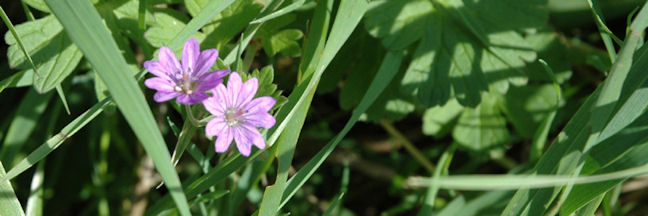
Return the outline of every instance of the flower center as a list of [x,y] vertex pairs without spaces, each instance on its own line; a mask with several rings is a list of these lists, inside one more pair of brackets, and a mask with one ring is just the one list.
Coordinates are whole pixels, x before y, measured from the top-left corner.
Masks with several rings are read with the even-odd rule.
[[174,89],[176,92],[180,92],[186,94],[192,94],[195,87],[195,83],[197,80],[195,77],[191,76],[191,71],[193,70],[189,67],[188,71],[184,71],[179,73],[176,73],[175,77],[175,81],[176,87],[175,85]]
[[225,114],[225,120],[227,124],[231,127],[237,126],[238,125],[242,123],[243,121],[242,115],[245,114],[246,111],[241,109],[229,108],[228,108]]

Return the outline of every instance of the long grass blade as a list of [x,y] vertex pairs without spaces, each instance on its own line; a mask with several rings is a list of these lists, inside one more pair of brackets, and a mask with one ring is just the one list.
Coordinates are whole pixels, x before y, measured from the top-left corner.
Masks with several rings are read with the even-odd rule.
[[2,209],[2,215],[11,215],[24,216],[25,214],[22,209],[22,207],[14,192],[13,188],[9,180],[5,179],[4,177],[6,173],[4,167],[0,161],[0,176],[3,176],[3,180],[0,183],[0,194],[2,195],[0,198],[0,209]]

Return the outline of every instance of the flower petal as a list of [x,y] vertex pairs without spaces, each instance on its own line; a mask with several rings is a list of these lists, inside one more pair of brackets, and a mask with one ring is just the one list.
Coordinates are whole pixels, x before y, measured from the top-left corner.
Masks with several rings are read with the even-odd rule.
[[169,92],[163,91],[159,91],[154,94],[154,100],[159,103],[162,102],[164,102],[172,99],[181,95],[180,93],[176,92]]
[[242,80],[240,76],[237,72],[234,72],[230,74],[227,85],[228,95],[231,97],[229,98],[231,103],[227,105],[229,107],[238,105],[238,97],[237,97],[241,89],[242,85]]
[[232,130],[226,130],[218,136],[215,142],[215,151],[221,153],[225,152],[227,150],[233,139],[232,132]]
[[167,69],[170,73],[169,75],[171,75],[175,73],[178,73],[181,69],[180,63],[178,61],[176,56],[172,50],[171,50],[167,47],[164,46],[160,48],[158,56],[160,64]]
[[234,129],[233,131],[234,135],[234,139],[236,143],[236,145],[240,153],[246,157],[250,155],[251,149],[251,145],[252,145],[251,141],[248,137],[248,133],[241,127],[239,127]]
[[224,102],[220,102],[219,96],[217,95],[216,91],[212,91],[214,92],[214,96],[210,97],[203,101],[203,105],[208,112],[216,117],[224,117],[225,110],[225,106]]
[[229,130],[229,127],[225,121],[221,118],[217,118],[210,120],[207,124],[205,128],[206,135],[211,137],[216,136],[220,136],[225,133],[226,130]]
[[224,84],[220,84],[212,91],[214,95],[218,100],[216,101],[224,107],[224,108],[231,107],[232,102],[231,101],[231,95],[228,94],[228,91]]
[[243,83],[242,87],[238,93],[237,100],[238,103],[234,106],[238,107],[241,107],[252,100],[256,93],[258,88],[258,79],[254,77],[244,82],[246,83]]
[[181,63],[183,71],[188,71],[197,69],[196,68],[196,64],[198,60],[200,53],[200,47],[198,42],[195,38],[191,38],[185,42],[182,55]]
[[276,122],[275,118],[271,115],[269,113],[265,113],[261,112],[262,113],[247,113],[243,116],[245,119],[246,124],[252,125],[255,127],[260,127],[268,129],[272,127]]
[[246,125],[247,126],[243,126],[240,128],[244,130],[248,133],[247,134],[248,139],[252,141],[252,143],[260,149],[264,149],[266,147],[266,143],[259,131],[256,128],[250,127]]
[[196,89],[198,91],[203,92],[201,91],[206,91],[214,89],[217,85],[222,83],[222,78],[229,73],[229,70],[218,70],[208,73],[204,74],[198,78]]
[[209,97],[209,95],[203,92],[194,92],[194,93],[189,95],[183,94],[182,93],[179,97],[178,95],[177,101],[178,103],[183,104],[189,105],[199,103],[203,101]]
[[151,73],[156,76],[168,79],[169,75],[171,72],[161,64],[157,61],[145,61],[143,64],[144,67]]
[[175,84],[171,83],[168,79],[158,77],[154,77],[152,78],[146,79],[144,83],[148,88],[153,89],[160,91],[163,91],[170,92],[174,91]]
[[243,106],[243,110],[244,109],[249,113],[267,113],[275,105],[276,101],[275,99],[269,96],[265,96],[257,98],[256,98],[251,101]]
[[217,49],[207,49],[203,51],[202,51],[199,56],[196,63],[195,62],[194,75],[196,76],[200,76],[209,70],[213,65],[217,59],[219,53]]

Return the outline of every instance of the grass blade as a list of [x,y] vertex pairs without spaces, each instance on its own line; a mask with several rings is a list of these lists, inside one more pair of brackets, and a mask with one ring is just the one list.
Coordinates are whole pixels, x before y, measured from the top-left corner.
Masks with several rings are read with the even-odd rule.
[[5,12],[1,6],[0,8],[0,16],[5,24],[9,29],[11,33],[16,40],[24,55],[27,59],[28,61],[31,65],[36,75],[39,76],[38,70],[31,57],[27,51],[21,39],[17,33],[13,25]]
[[129,69],[126,62],[111,35],[103,23],[98,13],[91,3],[86,1],[61,1],[47,0],[46,2],[52,11],[63,25],[69,36],[84,54],[86,58],[93,66],[107,86],[116,104],[147,152],[151,157],[157,169],[165,183],[179,210],[182,215],[190,215],[189,207],[178,177],[170,160],[170,155],[148,105],[134,78],[128,73]]
[[[11,184],[8,180],[3,177],[3,179],[0,183],[0,194],[2,195],[0,198],[0,209],[2,209],[2,215],[13,215],[24,216],[25,214],[22,209],[21,205],[15,194]],[[5,171],[4,167],[0,161],[0,176],[5,176]]]
[[44,167],[45,163],[42,160],[38,165],[31,182],[31,193],[28,199],[26,209],[26,216],[36,216],[43,215],[43,199],[44,191],[43,187],[44,187],[43,183],[44,177]]

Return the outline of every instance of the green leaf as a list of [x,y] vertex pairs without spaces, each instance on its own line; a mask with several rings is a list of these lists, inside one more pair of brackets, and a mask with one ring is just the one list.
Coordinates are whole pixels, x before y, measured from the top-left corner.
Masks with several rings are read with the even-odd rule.
[[279,30],[283,27],[295,21],[296,17],[294,14],[289,14],[267,22],[259,31],[258,35],[262,42],[265,53],[269,56],[273,56],[279,53],[287,56],[296,57],[301,55],[301,50],[297,41],[303,37],[301,30],[295,29],[289,29]]
[[481,104],[475,108],[470,108],[466,107],[461,115],[453,132],[453,136],[455,140],[460,146],[479,152],[506,144],[510,141],[509,132],[506,126],[506,120],[502,115],[497,105],[498,96],[488,95],[483,97],[484,99]]
[[[151,45],[155,47],[159,47],[164,46],[168,44],[185,28],[186,24],[182,21],[177,18],[166,13],[161,12],[153,13],[153,19],[155,20],[155,24],[144,33],[144,36]],[[205,36],[201,32],[197,32],[192,34],[192,38],[193,37],[200,41],[204,40]]]
[[24,2],[30,6],[41,11],[45,12],[50,13],[49,7],[45,4],[44,0],[23,0],[23,2]]
[[[16,196],[10,181],[8,180],[3,180],[0,184],[0,191],[2,191],[3,195],[0,199],[0,209],[3,209],[3,214],[20,216],[24,216],[25,214],[22,209],[20,202]],[[6,175],[4,167],[0,161],[0,176],[4,178]]]
[[558,107],[558,98],[553,85],[549,84],[543,85],[530,85],[519,87],[512,87],[507,95],[505,95],[503,104],[504,112],[515,128],[518,133],[523,137],[528,138],[532,138],[535,132],[545,118]]
[[177,174],[170,160],[170,155],[148,105],[136,81],[129,72],[128,66],[119,49],[95,8],[88,2],[56,1],[45,0],[52,11],[65,27],[70,37],[81,50],[106,84],[118,107],[147,152],[151,157],[182,215],[190,215],[190,211]]
[[[264,7],[258,1],[250,0],[237,0],[227,7],[220,13],[212,18],[209,23],[202,28],[202,30],[206,36],[205,43],[220,49],[224,48],[225,44],[244,29],[261,11]],[[209,1],[201,0],[189,0],[184,2],[192,16],[196,16],[199,11],[203,10]]]
[[546,1],[538,0],[520,2],[508,0],[480,1],[463,2],[455,0],[444,2],[435,2],[424,0],[381,0],[372,2],[365,21],[366,27],[373,36],[383,39],[383,45],[390,50],[400,50],[405,49],[415,42],[420,41],[413,56],[413,60],[401,82],[403,93],[416,95],[423,104],[430,106],[445,104],[450,98],[456,98],[462,105],[474,107],[481,101],[481,92],[489,91],[503,93],[507,91],[509,82],[518,85],[527,82],[521,69],[526,65],[525,61],[535,60],[536,54],[517,31],[541,26],[546,22],[547,14],[543,7]]
[[438,106],[431,108],[427,109],[424,113],[422,119],[423,123],[422,128],[423,134],[428,135],[432,135],[439,138],[450,132],[456,122],[457,118],[463,112],[463,107],[455,100],[451,100],[443,106]]
[[[82,55],[75,45],[72,44],[66,35],[61,31],[62,27],[52,14],[43,18],[33,21],[21,24],[16,26],[16,31],[23,41],[27,52],[31,53],[34,63],[38,68],[39,76],[34,76],[33,86],[40,92],[46,92],[52,89],[61,83],[76,67],[80,61]],[[26,60],[26,58],[13,35],[7,33],[5,36],[6,43],[10,45],[8,52],[9,63],[11,67],[33,70]]]

